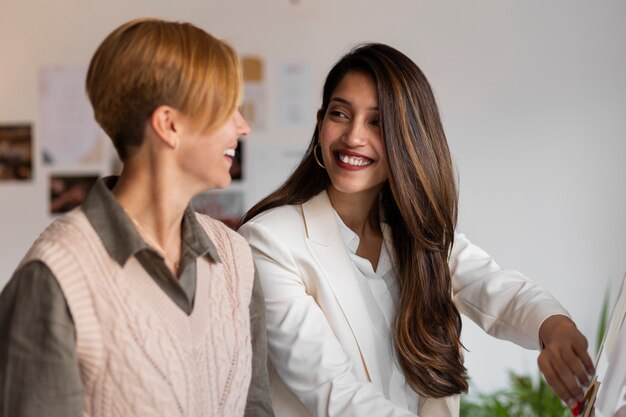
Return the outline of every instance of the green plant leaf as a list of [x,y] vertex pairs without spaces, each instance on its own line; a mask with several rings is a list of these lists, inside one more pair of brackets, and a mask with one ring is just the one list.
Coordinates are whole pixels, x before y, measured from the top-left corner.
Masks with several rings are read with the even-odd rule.
[[565,407],[540,375],[535,378],[525,375],[518,375],[513,372],[509,372],[509,387],[490,394],[479,394],[473,399],[463,397],[461,403],[461,417],[570,417],[570,411]]
[[609,297],[609,288],[607,288],[602,305],[601,310],[597,333],[596,340],[596,355],[598,354],[599,350],[604,338],[607,328],[608,321]]

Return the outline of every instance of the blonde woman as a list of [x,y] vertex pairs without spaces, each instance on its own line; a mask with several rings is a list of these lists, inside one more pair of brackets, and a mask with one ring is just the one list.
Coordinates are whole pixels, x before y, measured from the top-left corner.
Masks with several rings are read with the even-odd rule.
[[250,128],[237,109],[241,98],[241,72],[234,49],[191,24],[144,19],[126,23],[112,32],[98,48],[89,65],[86,86],[96,119],[110,137],[124,165],[121,175],[98,180],[81,207],[55,221],[42,234],[24,258],[0,298],[0,399],[2,416],[142,416],[273,416],[267,392],[263,298],[255,279],[250,249],[242,238],[217,221],[195,213],[188,204],[197,192],[228,186],[231,180],[229,172],[239,137],[247,134]]

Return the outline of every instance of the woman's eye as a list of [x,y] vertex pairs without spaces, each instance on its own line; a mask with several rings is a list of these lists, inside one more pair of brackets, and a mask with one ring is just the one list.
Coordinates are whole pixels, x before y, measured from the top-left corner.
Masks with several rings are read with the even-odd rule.
[[373,120],[370,122],[372,126],[379,127],[380,125],[380,120]]
[[347,117],[346,114],[338,110],[332,110],[328,113],[333,117],[338,118],[345,118]]

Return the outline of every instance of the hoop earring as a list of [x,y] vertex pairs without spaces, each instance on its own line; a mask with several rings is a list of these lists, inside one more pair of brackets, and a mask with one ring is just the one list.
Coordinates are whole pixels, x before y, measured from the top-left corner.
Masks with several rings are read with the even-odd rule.
[[326,167],[322,164],[318,158],[316,150],[320,147],[319,143],[315,145],[313,152],[315,160],[320,167],[324,169],[326,169]]

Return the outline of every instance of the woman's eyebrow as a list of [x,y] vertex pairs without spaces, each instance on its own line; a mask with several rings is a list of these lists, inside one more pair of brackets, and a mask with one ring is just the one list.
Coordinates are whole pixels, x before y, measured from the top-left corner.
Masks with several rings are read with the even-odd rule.
[[[350,101],[339,96],[333,96],[329,101],[331,102],[336,101],[343,104],[350,106],[354,106],[353,105]],[[369,110],[376,111],[380,111],[379,110],[378,106],[374,106],[369,108],[367,109]]]

